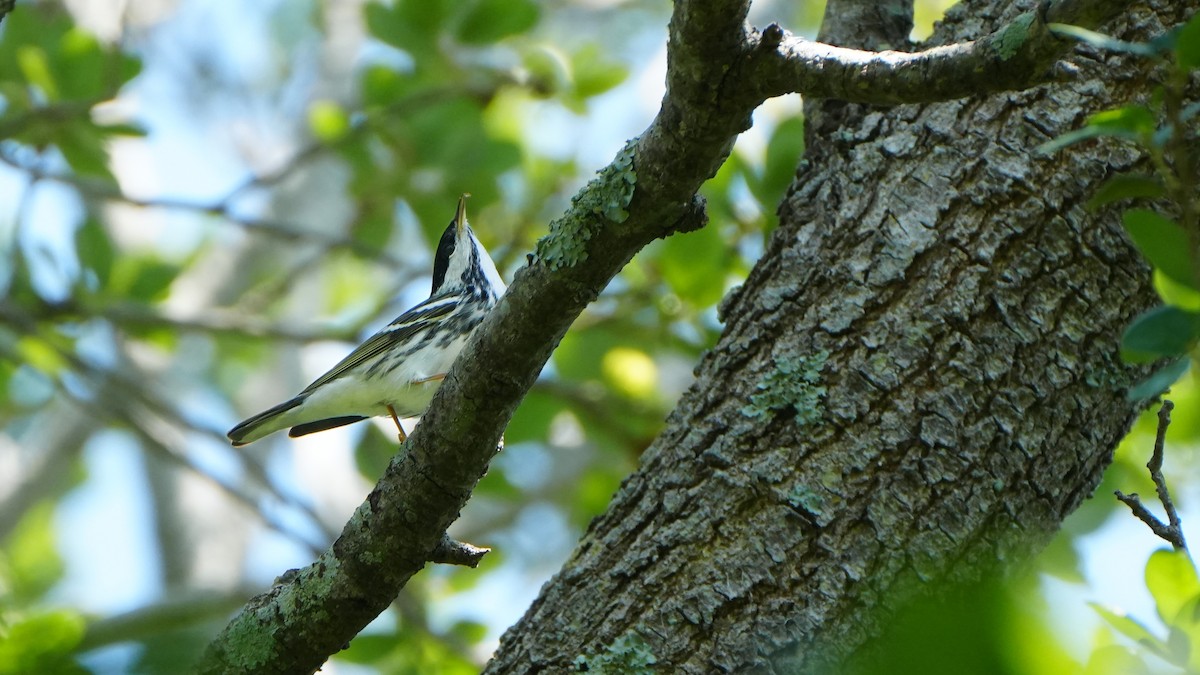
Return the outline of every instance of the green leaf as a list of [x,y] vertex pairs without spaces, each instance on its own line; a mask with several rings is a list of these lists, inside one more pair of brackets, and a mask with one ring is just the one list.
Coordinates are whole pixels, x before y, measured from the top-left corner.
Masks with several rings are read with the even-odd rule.
[[144,302],[152,302],[165,298],[171,284],[181,270],[177,265],[147,256],[130,256],[117,259],[112,271],[112,282],[109,290],[116,296]]
[[393,456],[399,451],[398,435],[387,435],[381,431],[373,424],[369,424],[368,429],[355,449],[355,461],[360,474],[370,481],[377,481],[384,473]]
[[777,201],[795,177],[796,168],[804,149],[804,121],[802,116],[795,116],[784,120],[776,127],[767,146],[766,155],[760,187],[755,193],[763,204],[771,204]]
[[1171,637],[1182,644],[1179,654],[1183,657],[1179,660],[1186,663],[1189,673],[1200,673],[1200,595],[1195,595],[1180,607],[1169,627],[1171,631]]
[[1086,205],[1088,209],[1094,210],[1111,203],[1128,199],[1143,198],[1156,198],[1162,196],[1165,190],[1158,177],[1144,174],[1119,174],[1110,179],[1100,186]]
[[17,49],[18,64],[25,81],[39,89],[49,101],[54,102],[61,98],[58,85],[52,72],[46,51],[40,47],[33,45],[27,45]]
[[596,43],[588,43],[571,54],[571,71],[574,83],[574,94],[582,101],[610,90],[625,80],[628,75],[628,69],[623,62],[607,58],[605,50]]
[[1149,671],[1141,660],[1128,649],[1120,645],[1113,644],[1096,648],[1090,655],[1082,675],[1148,675]]
[[392,634],[361,634],[353,638],[348,648],[341,651],[335,655],[338,660],[364,665],[376,663],[391,655],[398,647],[397,637]]
[[1169,625],[1174,624],[1185,605],[1200,595],[1200,582],[1194,564],[1186,552],[1167,549],[1159,549],[1152,554],[1145,567],[1145,584],[1155,601],[1159,617]]
[[1094,126],[1084,126],[1084,127],[1070,131],[1059,136],[1038,146],[1035,151],[1042,155],[1049,155],[1071,145],[1075,144],[1081,141],[1106,135],[1102,128]]
[[528,395],[524,398],[505,430],[505,440],[509,445],[528,441],[544,442],[548,439],[550,426],[555,416],[567,407],[565,401],[560,397],[541,389],[535,385]]
[[68,610],[60,610],[37,614],[19,620],[0,632],[0,675],[23,673],[50,673],[63,674],[88,672],[73,662],[71,655],[82,639],[85,629],[85,622],[79,614]]
[[345,136],[350,128],[349,116],[343,108],[334,101],[326,99],[322,99],[313,102],[310,106],[308,112],[309,127],[317,139],[326,143],[331,143]]
[[112,242],[103,226],[94,218],[88,218],[76,232],[75,237],[76,250],[82,267],[94,273],[101,290],[107,286],[111,273],[115,256],[114,248]]
[[60,580],[64,572],[64,566],[58,553],[54,519],[54,502],[43,501],[27,511],[4,545],[3,553],[0,557],[0,568],[4,569],[6,589],[10,597],[26,603],[38,600]]
[[55,127],[53,140],[71,167],[79,174],[96,177],[115,184],[115,178],[109,168],[109,159],[106,130],[93,123],[90,119],[76,118]]
[[557,95],[569,89],[572,84],[572,70],[567,57],[563,52],[552,45],[539,44],[528,47],[522,51],[522,64],[529,75],[528,80],[529,86],[536,95],[548,97]]
[[665,240],[659,262],[663,277],[678,296],[695,307],[703,308],[711,306],[720,300],[725,291],[726,271],[733,254],[715,226],[711,225],[693,232],[673,235]]
[[1129,389],[1126,396],[1128,401],[1139,401],[1153,398],[1163,393],[1186,373],[1191,363],[1190,357],[1183,356],[1176,359],[1169,364]]
[[562,339],[559,346],[552,354],[552,360],[563,379],[576,381],[599,380],[602,376],[599,355],[606,353],[614,347],[624,342],[611,331],[595,328],[588,330],[570,331]]
[[1153,112],[1144,106],[1130,105],[1101,112],[1091,115],[1085,126],[1059,136],[1039,146],[1036,151],[1041,154],[1047,155],[1086,139],[1104,136],[1110,136],[1135,140],[1148,139],[1156,130],[1156,119]]
[[1090,116],[1087,123],[1089,126],[1098,127],[1113,135],[1126,135],[1137,136],[1153,133],[1157,127],[1155,114],[1147,107],[1135,104],[1099,112]]
[[1164,304],[1175,306],[1188,311],[1200,311],[1200,290],[1178,283],[1169,278],[1160,270],[1155,270],[1153,281],[1155,289]]
[[1131,639],[1136,643],[1163,657],[1169,653],[1165,642],[1154,635],[1141,623],[1122,612],[1113,611],[1093,602],[1089,604],[1111,627],[1121,634]]
[[450,627],[450,632],[461,640],[469,644],[476,644],[481,642],[487,637],[488,626],[483,623],[463,620],[457,622]]
[[1200,334],[1200,314],[1186,311],[1170,306],[1160,306],[1147,311],[1137,317],[1124,333],[1121,343],[1121,356],[1128,363],[1147,363],[1166,356],[1177,356],[1187,354]]
[[368,4],[365,9],[368,30],[370,34],[391,45],[407,51],[415,60],[434,53],[437,39],[443,29],[451,9],[451,3],[447,0],[397,0],[390,8],[374,1]]
[[364,107],[382,107],[395,103],[407,88],[404,78],[392,68],[376,64],[368,67],[363,71],[361,86]]
[[1196,13],[1177,33],[1175,50],[1176,62],[1182,69],[1189,70],[1200,67],[1200,13]]
[[470,7],[457,27],[457,38],[464,43],[480,45],[496,42],[508,36],[527,31],[537,23],[540,13],[538,5],[531,0],[481,0]]
[[1073,25],[1057,23],[1048,23],[1047,28],[1053,33],[1060,36],[1069,37],[1104,50],[1133,54],[1149,57],[1157,56],[1161,51],[1149,43],[1137,43],[1123,41],[1104,34]]
[[1169,278],[1177,283],[1193,288],[1197,288],[1197,277],[1191,250],[1191,243],[1185,231],[1176,223],[1152,210],[1139,208],[1126,211],[1123,215],[1123,222],[1126,230],[1135,244],[1151,264]]

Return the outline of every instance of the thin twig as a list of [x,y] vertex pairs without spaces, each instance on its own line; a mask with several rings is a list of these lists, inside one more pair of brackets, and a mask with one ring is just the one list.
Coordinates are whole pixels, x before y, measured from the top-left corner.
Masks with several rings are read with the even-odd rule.
[[1127,495],[1118,490],[1114,491],[1117,499],[1128,506],[1136,517],[1143,521],[1156,535],[1170,543],[1177,550],[1187,550],[1179,516],[1168,490],[1162,470],[1165,435],[1171,421],[1170,413],[1174,406],[1172,401],[1164,400],[1158,414],[1159,421],[1153,453],[1147,467],[1155,485],[1158,497],[1166,512],[1170,524],[1165,524],[1155,516],[1144,506],[1136,493]]

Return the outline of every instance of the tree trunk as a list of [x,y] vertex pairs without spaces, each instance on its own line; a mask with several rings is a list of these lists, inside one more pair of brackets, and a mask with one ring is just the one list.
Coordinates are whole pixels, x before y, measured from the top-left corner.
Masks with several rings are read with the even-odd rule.
[[[488,672],[529,672],[655,663],[662,672],[826,671],[863,649],[891,615],[923,593],[992,575],[1035,553],[1094,488],[1140,406],[1126,401],[1125,390],[1139,375],[1117,358],[1117,337],[1133,316],[1155,302],[1146,266],[1125,239],[1115,212],[1090,213],[1082,206],[1100,182],[1140,161],[1132,147],[1098,141],[1046,158],[1034,152],[1040,143],[1080,125],[1086,114],[1125,102],[1147,91],[1145,63],[1079,50],[1079,77],[1020,93],[938,104],[866,111],[813,143],[780,210],[781,224],[748,281],[721,306],[726,330],[637,471],[625,481],[606,514],[594,521],[569,562],[503,640]],[[978,3],[949,18],[938,37],[948,42],[976,37],[1017,11],[999,2]],[[1146,39],[1179,20],[1182,10],[1161,1],[1107,29],[1126,39]]]

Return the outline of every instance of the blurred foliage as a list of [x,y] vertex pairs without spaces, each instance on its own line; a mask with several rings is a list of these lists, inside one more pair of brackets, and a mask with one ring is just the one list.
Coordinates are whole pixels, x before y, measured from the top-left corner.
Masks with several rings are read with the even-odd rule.
[[[261,587],[332,540],[350,508],[360,500],[393,455],[393,434],[367,424],[318,436],[328,456],[345,449],[349,487],[327,468],[308,469],[310,448],[277,438],[235,453],[223,434],[238,419],[292,395],[369,332],[426,293],[431,243],[448,221],[459,193],[470,192],[470,219],[507,279],[595,166],[594,156],[611,157],[648,123],[661,92],[661,75],[645,76],[665,43],[668,5],[644,0],[547,3],[530,0],[399,0],[350,5],[303,1],[284,3],[129,3],[120,11],[104,3],[25,2],[0,23],[0,389],[0,602],[0,672],[174,672],[227,617],[221,603],[200,603],[186,622],[143,620],[120,647],[104,643],[125,608],[152,613],[172,598]],[[506,430],[506,444],[456,527],[456,537],[497,547],[477,570],[435,567],[413,579],[391,610],[333,660],[391,673],[472,672],[635,465],[720,330],[714,306],[760,256],[803,148],[803,125],[794,102],[757,111],[754,130],[705,188],[711,225],[648,246],[576,323]],[[1032,652],[1062,656],[1041,615],[1015,601],[1010,590],[990,589],[985,596],[998,613],[970,624],[961,612],[916,619],[960,635],[976,656],[1007,655],[1003,672],[1042,672],[1017,657]],[[1152,211],[1128,216],[1131,231],[1161,272],[1165,301],[1185,311],[1200,310],[1177,247],[1155,245],[1166,215]],[[1110,520],[1111,504],[1093,499],[1043,557],[1046,572],[1077,583],[1083,578],[1075,541]],[[822,3],[763,2],[754,11],[812,35]],[[1156,141],[1168,94],[1144,113],[1115,114],[1096,122]],[[1111,183],[1097,203],[1162,195],[1162,175]],[[1110,640],[1096,647],[1086,672],[1119,672],[1104,665],[1139,657]],[[1138,451],[1122,449],[1105,482],[1140,481]],[[622,640],[585,659],[597,666],[638,647]],[[922,34],[945,3],[918,2]],[[1194,440],[1200,421],[1180,415],[1177,434]],[[117,584],[97,610],[92,590]],[[133,498],[135,517],[111,505]],[[93,569],[116,558],[131,569]],[[136,591],[115,583],[135,576]],[[1177,59],[1195,58],[1178,42]]]

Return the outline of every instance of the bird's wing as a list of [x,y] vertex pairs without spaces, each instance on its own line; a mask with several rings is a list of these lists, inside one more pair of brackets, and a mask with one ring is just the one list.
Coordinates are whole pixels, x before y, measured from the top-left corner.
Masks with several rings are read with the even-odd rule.
[[326,373],[304,389],[300,396],[308,394],[317,388],[336,379],[367,361],[403,343],[418,332],[436,323],[453,312],[459,301],[457,295],[446,297],[433,297],[415,306],[396,319],[383,329],[369,338]]

